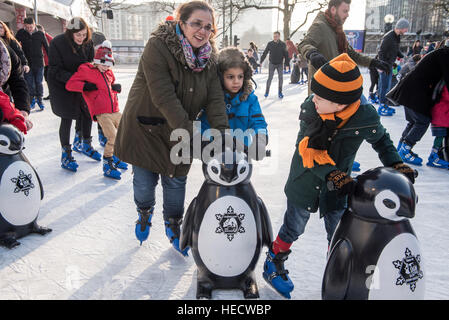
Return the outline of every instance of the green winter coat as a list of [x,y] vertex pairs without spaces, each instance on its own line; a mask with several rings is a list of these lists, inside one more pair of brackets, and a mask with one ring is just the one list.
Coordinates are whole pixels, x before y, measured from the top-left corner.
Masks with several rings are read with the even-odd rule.
[[[312,51],[317,51],[320,53],[329,61],[336,57],[340,54],[338,50],[338,42],[337,35],[326,19],[324,12],[319,12],[306,34],[303,40],[298,46],[298,50],[303,57],[306,58],[308,53]],[[369,56],[363,55],[357,52],[349,45],[347,54],[359,65],[369,67],[372,60]],[[316,70],[309,61],[308,68],[309,80],[315,74]],[[309,95],[311,94],[310,87],[311,81],[308,81],[309,87]]]
[[[337,129],[330,146],[328,153],[337,165],[316,165],[312,168],[304,168],[298,149],[298,144],[304,137],[307,125],[304,121],[300,121],[300,127],[288,179],[284,190],[288,200],[297,206],[315,213],[319,207],[321,215],[326,212],[346,208],[347,197],[336,197],[336,191],[327,190],[325,177],[332,171],[338,169],[350,175],[357,151],[364,140],[371,144],[373,148],[378,154],[380,159],[384,166],[391,166],[402,161],[386,130],[382,125],[376,110],[371,104],[361,105],[356,113],[352,116],[342,128]],[[311,94],[301,106],[301,112],[317,114]]]
[[140,60],[137,73],[129,94],[116,137],[114,153],[121,160],[163,175],[172,177],[186,176],[190,168],[190,164],[173,164],[170,158],[170,149],[179,142],[170,140],[170,134],[174,129],[181,128],[188,130],[191,135],[193,122],[203,108],[206,112],[211,127],[221,130],[229,128],[224,101],[224,97],[217,71],[217,62],[218,54],[213,39],[211,39],[212,53],[205,69],[200,72],[193,72],[187,65],[181,45],[175,30],[175,23],[167,22],[160,25],[152,34],[146,45]]

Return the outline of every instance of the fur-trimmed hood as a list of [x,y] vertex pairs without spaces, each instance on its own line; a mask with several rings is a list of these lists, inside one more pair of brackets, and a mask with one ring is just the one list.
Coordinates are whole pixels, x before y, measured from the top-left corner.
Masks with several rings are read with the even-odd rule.
[[[178,36],[176,33],[176,21],[167,21],[160,24],[151,34],[151,36],[158,38],[164,42],[177,61],[184,65],[187,65],[182,46]],[[211,55],[207,63],[206,67],[208,67],[212,64],[216,64],[218,60],[218,50],[216,46],[215,41],[213,38],[208,39],[212,49]]]
[[253,70],[251,66],[244,53],[240,49],[232,47],[228,47],[220,50],[218,58],[218,65],[222,84],[224,80],[223,77],[224,71],[230,68],[237,67],[242,67],[244,74],[244,80],[243,85],[241,91],[240,99],[242,102],[247,100],[248,97],[254,90],[251,78],[252,78]]

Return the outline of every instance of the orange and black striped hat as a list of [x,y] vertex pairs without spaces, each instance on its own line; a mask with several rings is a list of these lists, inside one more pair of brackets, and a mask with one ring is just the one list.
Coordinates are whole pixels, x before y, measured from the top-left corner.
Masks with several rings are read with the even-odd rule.
[[322,66],[314,75],[311,82],[311,91],[323,98],[336,103],[343,104],[351,104],[360,99],[363,91],[363,79],[356,63],[345,53],[343,53]]

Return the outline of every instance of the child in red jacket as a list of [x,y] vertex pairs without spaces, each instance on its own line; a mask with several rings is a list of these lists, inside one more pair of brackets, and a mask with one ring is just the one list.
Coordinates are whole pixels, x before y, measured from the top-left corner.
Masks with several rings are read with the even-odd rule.
[[110,67],[114,65],[114,59],[112,53],[112,47],[110,41],[105,40],[101,46],[97,49],[93,63],[86,63],[82,64],[69,80],[66,84],[66,89],[70,91],[81,92],[90,112],[92,119],[100,124],[107,139],[103,156],[103,171],[105,176],[117,179],[121,179],[121,174],[116,168],[127,169],[127,164],[121,161],[113,155],[114,144],[117,130],[121,118],[121,114],[119,111],[117,93],[121,93],[121,85],[115,83],[115,77]]

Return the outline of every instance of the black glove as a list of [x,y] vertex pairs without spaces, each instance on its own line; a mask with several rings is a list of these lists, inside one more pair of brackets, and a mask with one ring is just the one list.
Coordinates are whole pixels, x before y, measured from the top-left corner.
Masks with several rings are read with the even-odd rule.
[[321,54],[317,51],[312,51],[306,56],[316,70],[318,70],[320,67],[328,62],[322,54]]
[[115,83],[111,85],[112,90],[118,93],[121,93],[121,84],[119,84]]
[[263,159],[266,155],[266,146],[268,142],[268,138],[267,135],[263,134],[256,134],[254,137],[253,141],[249,148],[248,153],[249,157],[258,161]]
[[87,82],[86,81],[83,87],[83,91],[91,91],[98,90],[97,86],[93,83]]
[[373,67],[377,69],[381,70],[387,73],[388,74],[390,73],[391,69],[389,64],[381,60],[375,59],[374,58],[371,62],[369,67]]
[[415,179],[418,175],[418,172],[407,165],[403,163],[397,163],[393,165],[392,164],[392,168],[398,171],[403,174],[410,180],[413,185],[415,181]]
[[335,170],[331,172],[326,176],[327,183],[327,187],[329,191],[337,191],[337,196],[342,197],[350,194],[353,192],[355,185],[355,180],[350,177],[346,173],[339,170]]

